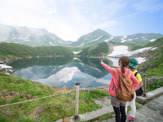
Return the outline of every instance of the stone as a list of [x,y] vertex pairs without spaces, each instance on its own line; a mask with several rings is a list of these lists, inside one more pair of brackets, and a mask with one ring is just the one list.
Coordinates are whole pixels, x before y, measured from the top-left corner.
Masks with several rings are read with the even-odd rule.
[[48,107],[44,105],[41,106],[37,107],[37,111],[36,109],[35,114],[38,114],[44,112],[42,111],[46,111],[44,110]]
[[32,95],[31,94],[27,94],[26,96],[28,99],[32,97]]
[[160,111],[160,114],[163,115],[163,107]]
[[15,95],[17,93],[13,92],[8,93],[11,95]]

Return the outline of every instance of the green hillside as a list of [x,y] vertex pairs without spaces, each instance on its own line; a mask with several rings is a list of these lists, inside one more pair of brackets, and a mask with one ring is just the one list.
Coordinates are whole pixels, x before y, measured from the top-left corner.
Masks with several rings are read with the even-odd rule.
[[79,55],[84,56],[101,56],[107,54],[109,51],[109,47],[107,43],[105,42],[104,42],[94,45],[91,46],[86,48],[81,52],[80,51]]
[[163,45],[163,38],[160,38],[155,41],[147,44],[147,46],[153,46],[162,47]]
[[[163,77],[163,52],[162,54],[163,50],[163,38],[161,38],[151,43],[149,43],[145,46],[149,46],[156,47],[156,49],[155,50],[151,50],[147,52],[144,52],[146,53],[141,55],[146,55],[146,57],[148,60],[142,64],[139,65],[138,70],[139,71],[143,73],[143,74],[147,74],[147,78],[156,77]],[[149,83],[147,85],[147,91],[150,91],[163,86],[163,80],[159,79],[156,79],[155,82]]]
[[148,60],[144,63],[141,66],[140,64],[140,69],[141,71],[146,73],[148,77],[156,76],[161,77],[163,73],[163,50],[162,45],[163,47],[163,38],[161,38],[155,41],[156,42],[148,43],[146,46],[158,47],[154,50],[151,50],[147,52],[146,52],[145,56],[146,55]]
[[[31,81],[25,80],[21,78],[14,76],[10,75],[6,75],[2,73],[0,73],[0,105],[11,104],[23,101],[31,100],[32,99],[39,99],[39,100],[12,105],[0,108],[0,122],[39,122],[54,122],[57,120],[76,115],[75,114],[75,90],[63,88],[62,89],[56,88],[51,86],[43,85],[40,83],[34,83]],[[80,93],[79,114],[82,114],[87,112],[94,111],[101,108],[101,106],[95,103],[94,99],[100,98],[101,100],[104,96],[108,96],[107,89],[103,89],[99,90],[98,89],[96,90],[84,91],[80,91]],[[55,95],[52,97],[48,97],[44,99],[40,99],[38,98],[46,97],[44,96],[49,96],[51,95]],[[68,92],[66,93],[61,93],[63,92]]]
[[67,47],[59,46],[46,46],[36,47],[32,47],[24,45],[12,43],[0,43],[0,59],[5,59],[9,58],[10,59],[18,57],[22,58],[27,57],[45,56],[56,56],[60,55],[69,56],[73,55],[73,50]]

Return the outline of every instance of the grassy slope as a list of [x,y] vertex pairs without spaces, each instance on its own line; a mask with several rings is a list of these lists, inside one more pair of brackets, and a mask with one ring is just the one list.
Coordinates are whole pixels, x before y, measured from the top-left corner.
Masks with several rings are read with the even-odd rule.
[[[58,95],[54,97],[31,102],[27,103],[23,103],[6,107],[2,107],[0,110],[0,122],[17,121],[37,121],[35,120],[44,121],[55,121],[59,119],[61,119],[65,117],[74,116],[75,112],[75,91],[71,91],[71,92],[64,94]],[[22,101],[39,98],[45,96],[57,94],[61,92],[66,92],[70,89],[61,89],[55,88],[37,83],[33,83],[30,81],[25,80],[15,76],[9,76],[2,73],[0,73],[0,105],[8,104],[17,102]],[[92,90],[85,92],[87,91],[80,92],[80,99],[79,114],[96,110],[102,107],[94,103],[93,99],[96,98],[101,98],[104,96],[108,96],[107,90]]]
[[[157,49],[146,52],[145,53],[144,55],[146,55],[148,60],[142,64],[140,66],[139,64],[138,70],[142,72],[143,74],[147,74],[147,78],[150,78],[154,76],[157,77],[163,77],[163,52],[162,54],[163,50],[163,38],[161,38],[155,41],[156,42],[149,43],[145,46],[150,46],[157,47]],[[163,86],[163,81],[161,80],[157,80],[157,82],[153,83],[149,83],[147,87],[147,91],[150,91]]]
[[79,53],[79,55],[86,56],[101,56],[107,54],[109,51],[109,47],[107,43],[105,42],[101,42],[103,43],[99,43],[86,48],[82,50],[83,51]]
[[146,73],[148,77],[157,76],[159,77],[162,76],[163,72],[163,67],[162,69],[163,63],[163,47],[162,49],[163,43],[163,38],[162,38],[160,39],[159,39],[156,41],[152,43],[150,43],[147,45],[145,46],[149,46],[158,47],[154,50],[151,50],[147,52],[146,52],[145,56],[146,55],[148,60],[144,63],[139,66],[140,67],[139,70],[140,70],[144,73]]
[[12,43],[0,43],[0,59],[12,58],[17,57],[35,57],[39,55],[40,56],[47,56],[64,55],[69,56],[73,55],[73,50],[67,47],[59,46],[48,46],[36,47],[32,47],[24,45]]

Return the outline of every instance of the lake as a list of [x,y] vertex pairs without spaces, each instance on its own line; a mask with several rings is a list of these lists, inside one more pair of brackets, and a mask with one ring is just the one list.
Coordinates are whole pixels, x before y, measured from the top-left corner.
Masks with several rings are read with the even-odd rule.
[[[112,77],[108,71],[104,69],[102,65],[100,63],[100,58],[84,58],[64,57],[60,57],[56,58],[37,58],[27,59],[17,60],[10,63],[8,65],[12,66],[14,71],[14,75],[15,75],[24,79],[42,83],[43,84],[53,86],[60,88],[64,87],[65,86],[68,88],[74,88],[76,83],[80,83],[80,88],[91,88],[108,87],[110,83],[110,81]],[[116,59],[111,60],[104,58],[103,57],[103,61],[113,67],[114,63],[119,61]]]

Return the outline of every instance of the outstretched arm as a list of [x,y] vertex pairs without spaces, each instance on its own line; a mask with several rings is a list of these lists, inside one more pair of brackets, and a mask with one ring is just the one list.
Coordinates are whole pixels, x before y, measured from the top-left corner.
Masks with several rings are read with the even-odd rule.
[[109,65],[105,64],[101,59],[101,63],[103,67],[111,73],[112,73],[114,68],[111,68]]

